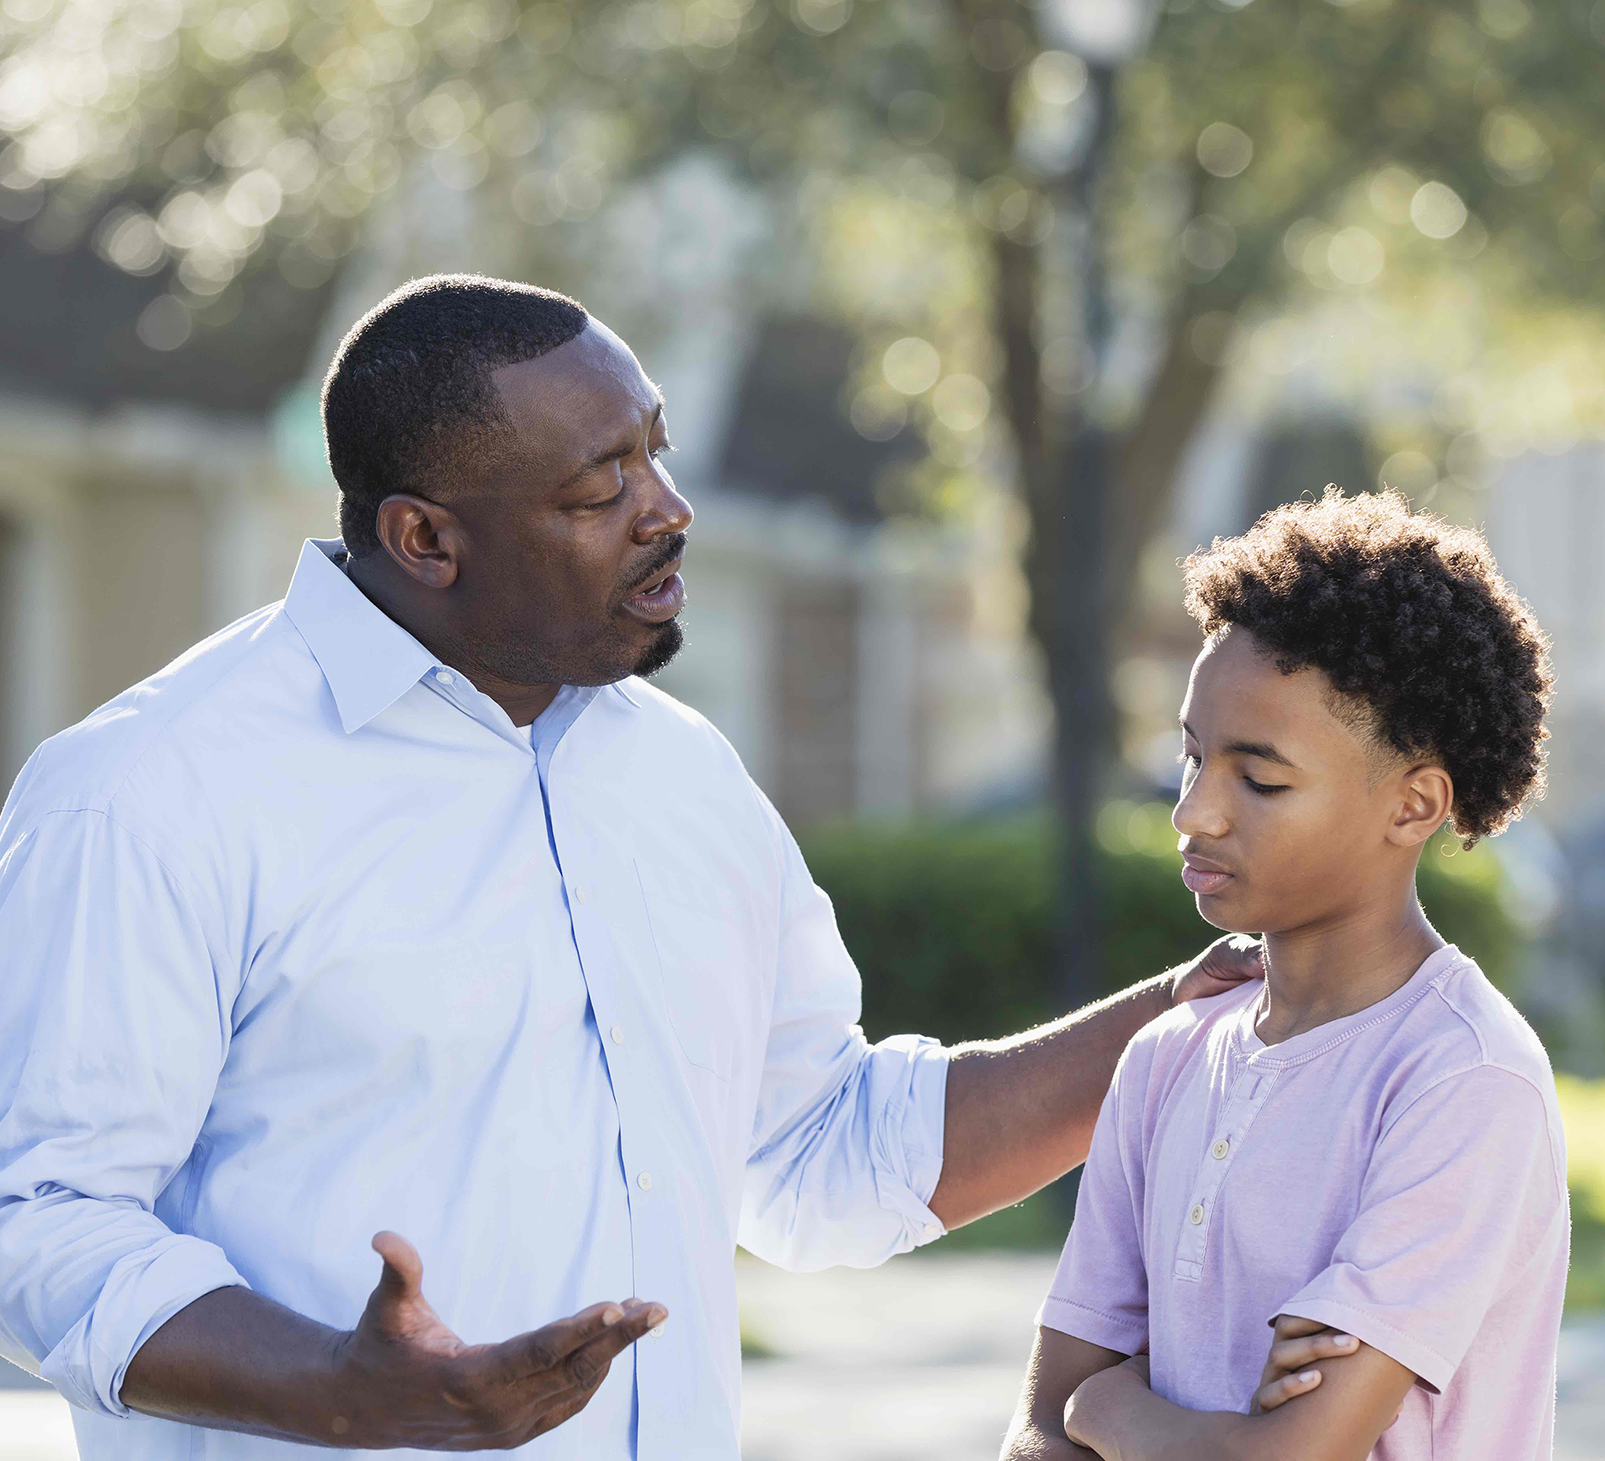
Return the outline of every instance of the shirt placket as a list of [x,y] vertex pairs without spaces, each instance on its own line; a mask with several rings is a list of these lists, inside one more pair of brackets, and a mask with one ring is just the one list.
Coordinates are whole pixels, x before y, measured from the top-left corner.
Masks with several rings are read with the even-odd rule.
[[[672,1215],[663,1205],[674,1202],[675,1180],[671,1155],[653,1113],[653,1087],[643,1064],[647,1032],[640,1027],[641,1010],[628,996],[628,983],[614,967],[612,937],[605,914],[607,878],[577,824],[569,818],[555,770],[549,769],[547,789],[553,833],[577,955],[586,986],[614,1099],[619,1131],[619,1149],[631,1232],[633,1292],[645,1298],[663,1298],[684,1261]],[[678,1430],[673,1424],[674,1366],[688,1358],[680,1352],[682,1340],[660,1325],[629,1352],[635,1374],[639,1420],[635,1455],[645,1461],[662,1454],[672,1457]]]
[[1243,1065],[1205,1143],[1188,1199],[1189,1205],[1183,1218],[1174,1271],[1176,1278],[1193,1282],[1202,1278],[1214,1216],[1221,1202],[1224,1184],[1251,1125],[1269,1097],[1276,1073],[1256,1066],[1251,1056]]

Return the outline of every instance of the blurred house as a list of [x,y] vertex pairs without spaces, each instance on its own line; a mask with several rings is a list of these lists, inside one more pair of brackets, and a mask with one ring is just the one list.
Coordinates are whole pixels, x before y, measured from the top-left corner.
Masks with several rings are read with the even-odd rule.
[[[656,225],[680,232],[677,247],[653,249],[651,263],[683,272],[668,319],[634,329],[641,298],[677,285],[638,266],[620,271],[616,311],[604,254],[582,296],[632,341],[668,395],[676,477],[699,511],[689,563],[688,647],[661,682],[707,714],[731,738],[760,782],[793,822],[860,814],[898,815],[967,803],[1040,757],[1046,713],[1021,625],[1009,523],[959,535],[885,517],[874,492],[884,467],[914,449],[911,440],[872,443],[851,429],[841,400],[852,346],[839,330],[751,293],[725,251],[739,197],[701,173],[701,192],[676,179],[677,216]],[[114,267],[94,245],[107,225],[72,240],[41,235],[24,220],[0,223],[0,326],[13,346],[0,361],[0,549],[5,555],[0,624],[0,768],[9,780],[33,746],[216,628],[283,593],[303,537],[334,534],[334,487],[322,458],[316,385],[339,334],[392,285],[431,269],[497,266],[474,247],[461,196],[409,198],[330,284],[297,289],[267,265],[213,309],[167,319],[163,279]]]

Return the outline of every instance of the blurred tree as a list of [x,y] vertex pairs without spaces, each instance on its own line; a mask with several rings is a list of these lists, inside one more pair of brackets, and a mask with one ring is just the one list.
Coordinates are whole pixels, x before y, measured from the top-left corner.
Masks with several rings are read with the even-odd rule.
[[[1056,0],[456,0],[3,0],[0,77],[0,210],[49,248],[91,229],[104,256],[131,273],[168,280],[177,305],[204,316],[236,309],[252,269],[271,263],[294,283],[326,279],[375,204],[425,172],[454,189],[486,189],[526,226],[584,222],[617,182],[692,144],[718,149],[790,214],[819,264],[817,282],[875,347],[852,417],[866,436],[893,431],[911,405],[929,431],[957,445],[935,461],[964,466],[996,414],[1030,520],[1031,616],[1058,714],[1053,787],[1065,823],[1063,983],[1076,994],[1097,987],[1091,816],[1108,739],[1106,671],[1147,543],[1163,520],[1183,451],[1225,376],[1245,354],[1272,369],[1296,334],[1276,318],[1320,298],[1437,327],[1447,308],[1473,361],[1430,415],[1449,472],[1471,475],[1481,441],[1576,418],[1605,371],[1596,346],[1573,336],[1536,391],[1513,391],[1512,380],[1545,346],[1516,340],[1511,320],[1598,302],[1593,273],[1605,251],[1598,81],[1605,23],[1601,0],[1258,0],[1169,0],[1147,56],[1115,77],[1064,49]],[[1095,176],[1100,131],[1118,118],[1108,176]],[[913,296],[875,290],[889,274],[930,285]]]

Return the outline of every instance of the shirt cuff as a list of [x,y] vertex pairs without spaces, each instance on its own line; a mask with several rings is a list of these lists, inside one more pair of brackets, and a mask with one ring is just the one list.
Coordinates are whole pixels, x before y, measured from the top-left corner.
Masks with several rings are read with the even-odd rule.
[[94,1304],[42,1360],[39,1373],[71,1403],[89,1411],[120,1418],[130,1413],[119,1396],[129,1362],[148,1338],[172,1316],[202,1295],[227,1286],[249,1286],[216,1245],[187,1235],[175,1235],[124,1257],[113,1266]]
[[[1333,1300],[1313,1297],[1293,1300],[1279,1308],[1275,1313],[1308,1319],[1353,1335],[1364,1343],[1386,1355],[1413,1372],[1434,1392],[1441,1392],[1454,1376],[1455,1365],[1411,1336],[1398,1330],[1368,1310],[1355,1308]],[[1274,1323],[1275,1315],[1270,1315],[1267,1322]]]
[[943,1164],[946,1089],[950,1055],[938,1041],[916,1035],[897,1035],[879,1043],[872,1053],[877,1077],[890,1085],[875,1147],[873,1164],[879,1205],[902,1216],[907,1240],[901,1251],[927,1244],[946,1234],[946,1228],[927,1204],[938,1184]]
[[1044,1301],[1036,1317],[1037,1325],[1127,1355],[1139,1354],[1147,1349],[1148,1336],[1146,1324],[1137,1324],[1086,1307],[1071,1300],[1049,1295]]

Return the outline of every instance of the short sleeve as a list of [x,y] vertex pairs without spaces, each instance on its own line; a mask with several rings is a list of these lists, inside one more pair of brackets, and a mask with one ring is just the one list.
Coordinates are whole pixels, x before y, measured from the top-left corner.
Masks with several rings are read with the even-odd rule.
[[1552,1255],[1555,1243],[1566,1242],[1566,1198],[1545,1098],[1527,1078],[1495,1066],[1482,1066],[1447,1078],[1416,1099],[1383,1133],[1365,1173],[1357,1216],[1338,1242],[1330,1265],[1276,1311],[1344,1329],[1397,1361],[1438,1391],[1447,1386],[1491,1307],[1518,1282],[1530,1265]]
[[1141,1108],[1140,1093],[1128,1090],[1139,1079],[1141,1042],[1127,1047],[1101,1109],[1078,1191],[1074,1220],[1048,1295],[1037,1316],[1037,1324],[1128,1355],[1148,1349],[1148,1288],[1140,1238],[1143,1195],[1143,1170],[1139,1131],[1126,1120],[1126,1112]]

